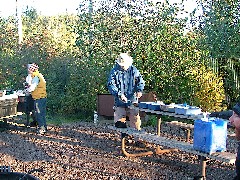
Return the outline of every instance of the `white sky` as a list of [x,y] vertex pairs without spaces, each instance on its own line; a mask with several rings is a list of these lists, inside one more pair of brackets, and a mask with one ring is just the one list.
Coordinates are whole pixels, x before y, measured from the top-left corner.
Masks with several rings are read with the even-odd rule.
[[[77,13],[77,9],[81,1],[82,0],[17,0],[17,1],[22,8],[23,11],[26,10],[27,5],[30,9],[32,7],[37,9],[38,13],[40,13],[43,15],[56,15],[66,13],[66,9],[68,12],[69,13]],[[16,0],[0,0],[0,16],[5,17],[7,17],[11,15],[15,15],[16,13]]]
[[[17,0],[17,1],[21,6],[23,10],[26,10],[26,7],[33,7],[37,9],[38,13],[42,14],[43,15],[52,15],[65,14],[66,12],[71,13],[77,13],[77,9],[81,1],[82,0]],[[0,0],[0,16],[3,17],[7,17],[11,15],[15,15],[16,13],[16,0]],[[195,0],[186,0],[188,1],[184,3],[186,11],[191,12],[196,7],[196,3]],[[179,3],[183,0],[170,0],[175,3]],[[164,1],[162,0],[152,0],[155,1]]]

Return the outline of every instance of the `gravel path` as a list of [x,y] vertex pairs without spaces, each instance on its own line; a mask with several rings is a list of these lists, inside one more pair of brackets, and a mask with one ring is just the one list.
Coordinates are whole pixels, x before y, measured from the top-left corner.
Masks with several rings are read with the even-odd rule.
[[[32,175],[42,180],[101,180],[99,179],[113,180],[188,180],[200,173],[200,169],[199,162],[196,156],[182,152],[144,157],[127,158],[122,155],[121,151],[120,135],[107,128],[108,123],[102,123],[96,124],[84,122],[81,122],[70,125],[56,126],[49,126],[49,130],[46,135],[42,136],[35,133],[35,129],[31,128],[15,129],[11,129],[6,131],[0,132],[0,165],[11,166],[12,172],[27,172],[33,169],[43,169],[43,172],[34,172]],[[208,161],[207,166],[207,180],[232,180],[235,174],[234,169],[234,165],[230,165],[215,161]],[[176,138],[176,132],[163,127],[163,135]],[[231,151],[235,151],[236,145],[235,140],[230,138],[228,143]],[[150,145],[150,148],[154,148],[154,145]],[[129,147],[128,151],[132,151],[131,147]],[[149,128],[145,130],[153,130]],[[179,135],[185,137],[180,133]]]

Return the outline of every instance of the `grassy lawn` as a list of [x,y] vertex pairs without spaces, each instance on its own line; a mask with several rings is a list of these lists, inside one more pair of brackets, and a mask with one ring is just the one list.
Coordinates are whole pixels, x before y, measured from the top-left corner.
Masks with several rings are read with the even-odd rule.
[[47,124],[56,125],[60,125],[65,124],[78,122],[80,121],[89,122],[93,121],[92,118],[93,117],[86,117],[81,114],[75,114],[66,116],[60,115],[50,115],[48,114],[46,118],[47,120]]

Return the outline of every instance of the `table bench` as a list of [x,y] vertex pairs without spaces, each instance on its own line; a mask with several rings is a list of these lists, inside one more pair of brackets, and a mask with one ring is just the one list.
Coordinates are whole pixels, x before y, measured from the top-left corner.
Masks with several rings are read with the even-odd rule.
[[172,127],[176,128],[175,127],[183,129],[185,132],[186,130],[186,142],[189,142],[190,138],[191,132],[194,128],[194,125],[181,122],[177,121],[172,121],[164,123],[171,128]]
[[[122,136],[121,138],[122,151],[125,156],[129,157],[144,156],[171,152],[178,151],[178,150],[196,155],[199,157],[201,168],[201,176],[205,178],[206,176],[206,165],[207,159],[210,159],[219,161],[231,164],[234,164],[236,159],[236,154],[235,154],[228,152],[218,152],[210,154],[198,151],[193,148],[193,144],[189,143],[190,130],[193,130],[194,125],[188,125],[183,123],[179,125],[189,130],[187,134],[187,142],[179,141],[160,136],[161,116],[163,115],[170,116],[178,118],[195,120],[200,118],[197,116],[192,116],[178,115],[174,113],[167,112],[161,111],[155,111],[147,109],[141,109],[141,108],[138,110],[148,113],[154,114],[158,116],[157,130],[156,134],[147,133],[147,132],[141,130],[139,131],[135,129],[131,128],[117,128],[113,126],[107,126],[111,129],[120,132]],[[158,145],[155,151],[148,151],[135,154],[131,154],[127,152],[126,153],[125,144],[125,134],[130,135],[134,137],[139,138],[147,142]],[[166,147],[171,149],[161,149],[160,146]],[[170,121],[169,124],[171,125]],[[135,108],[137,107],[132,107]],[[173,122],[172,125],[174,124]]]
[[[123,134],[127,134],[153,144],[159,145],[155,152],[153,151],[149,151],[143,152],[136,154],[130,154],[126,152],[125,147],[125,138],[126,137],[122,136],[122,151],[126,157],[146,156],[149,155],[166,153],[171,152],[178,151],[178,150],[196,155],[198,156],[200,160],[201,172],[201,176],[204,177],[206,176],[206,163],[207,159],[210,159],[219,161],[231,164],[235,164],[236,154],[235,154],[228,152],[218,152],[210,154],[198,151],[193,148],[193,144],[191,144],[187,142],[179,141],[172,139],[149,133],[140,130],[139,132],[138,130],[131,128],[117,128],[113,126],[108,126],[109,129],[117,131]],[[162,146],[170,148],[171,149],[158,149],[160,145],[161,146]]]
[[9,122],[9,119],[13,119],[17,117],[21,116],[24,114],[22,112],[18,112],[15,114],[9,115],[0,117],[0,122],[3,122],[5,126],[9,123],[10,124],[15,125],[17,124],[13,122]]

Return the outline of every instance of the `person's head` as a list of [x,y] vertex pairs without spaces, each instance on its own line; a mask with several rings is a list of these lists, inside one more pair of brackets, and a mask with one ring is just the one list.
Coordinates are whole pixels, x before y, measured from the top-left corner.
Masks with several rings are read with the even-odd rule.
[[132,57],[130,56],[126,53],[121,53],[118,57],[116,61],[116,63],[120,65],[122,69],[126,70],[132,65],[133,61]]
[[240,128],[240,103],[238,103],[233,107],[232,111],[233,109],[233,114],[232,115],[229,119],[230,122],[234,127],[239,128]]
[[33,63],[34,64],[29,64],[28,67],[28,71],[31,75],[32,74],[37,71],[38,71],[38,67],[39,68],[37,64]]

